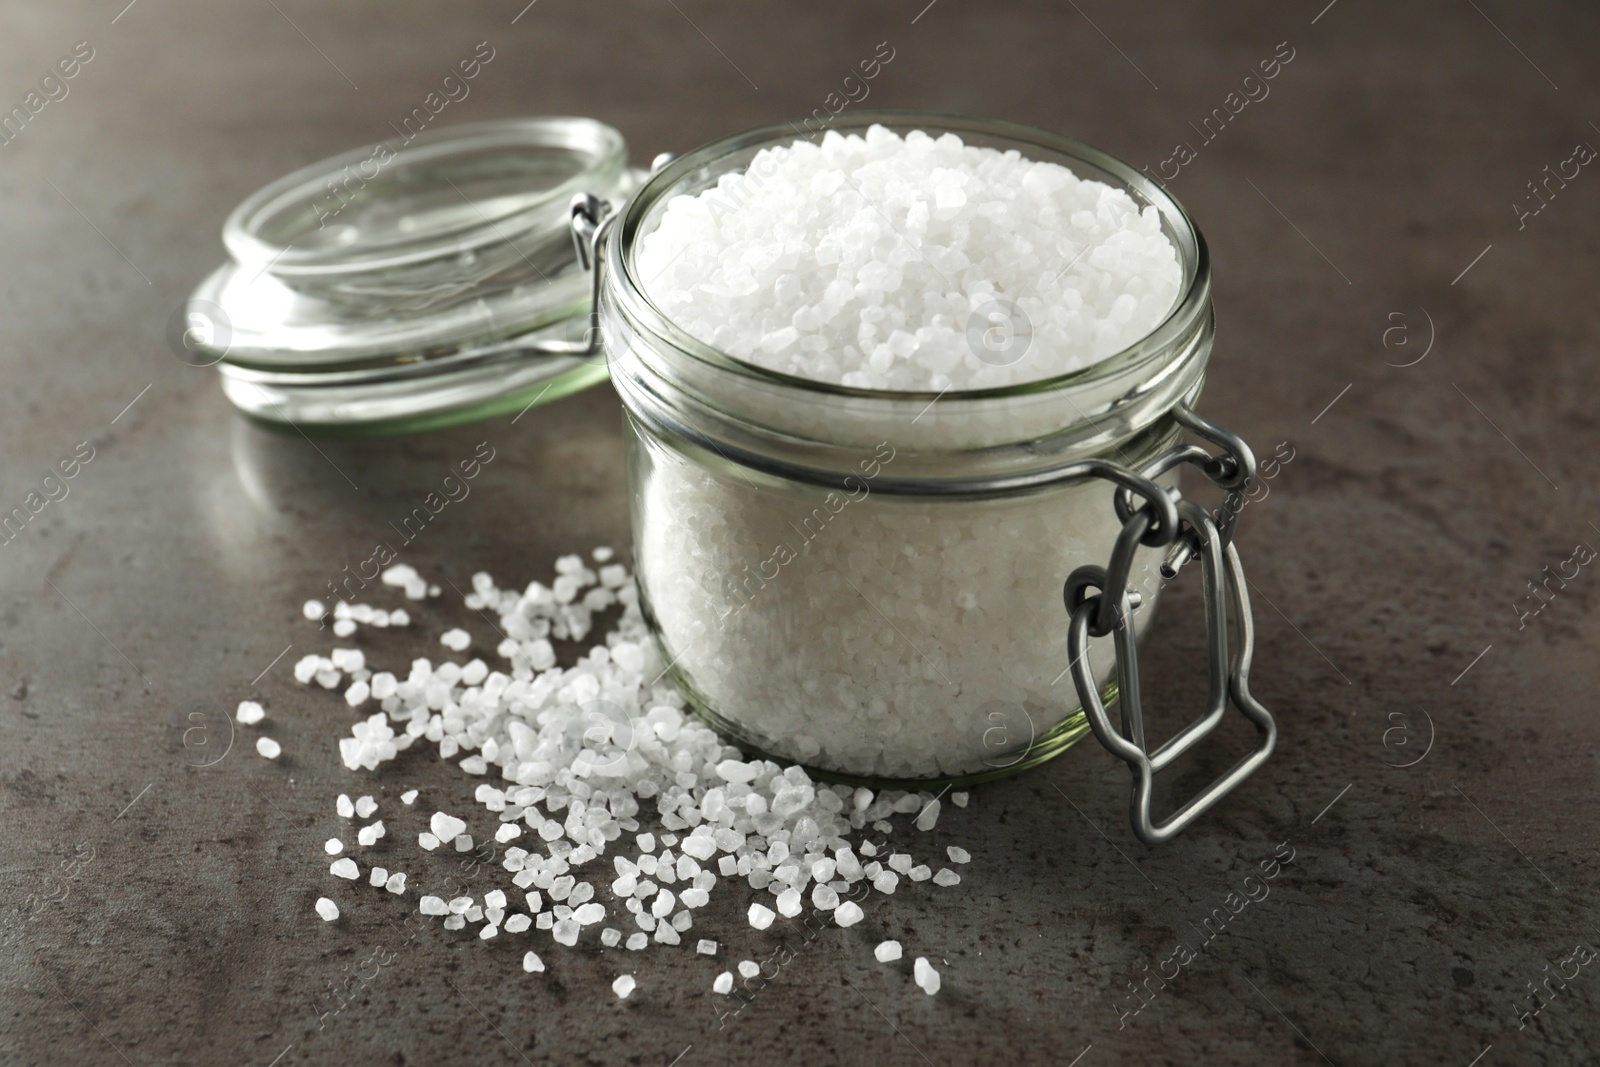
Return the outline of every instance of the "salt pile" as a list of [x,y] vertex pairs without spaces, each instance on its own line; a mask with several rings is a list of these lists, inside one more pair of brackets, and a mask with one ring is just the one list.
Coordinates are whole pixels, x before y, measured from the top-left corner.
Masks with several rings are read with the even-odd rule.
[[[420,914],[442,918],[446,930],[473,930],[480,940],[540,930],[563,947],[595,942],[614,950],[623,936],[608,920],[635,927],[626,949],[668,948],[713,956],[720,946],[710,938],[683,936],[696,927],[695,913],[737,879],[740,893],[776,898],[778,911],[757,900],[749,905],[749,924],[762,930],[794,919],[806,894],[822,918],[846,928],[866,917],[880,848],[868,840],[853,846],[850,835],[891,833],[890,816],[927,812],[934,796],[816,783],[800,767],[746,760],[702,723],[686,716],[646,630],[632,576],[604,550],[596,550],[593,570],[578,556],[562,557],[552,586],[534,582],[520,592],[499,589],[487,574],[475,575],[466,608],[496,612],[506,670],[492,670],[480,659],[464,664],[416,659],[404,679],[387,686],[378,712],[358,723],[339,749],[350,770],[380,766],[420,739],[479,781],[471,794],[500,828],[476,837],[492,846],[504,876],[483,865],[488,881],[447,899],[428,873],[414,873]],[[473,850],[478,820],[440,809],[418,835],[420,849]],[[592,641],[596,613],[621,607],[616,626],[569,668],[556,663],[552,640]],[[330,686],[314,675],[305,681],[331,690],[384,678],[341,649],[316,661],[352,668]],[[377,814],[377,801],[340,795],[333,806],[339,818]],[[374,868],[371,885],[404,896],[407,875]],[[329,873],[354,882],[361,872],[353,859],[335,860]],[[374,844],[383,832],[381,819],[358,831],[360,845]],[[632,993],[635,979],[624,974],[613,987],[620,999]],[[529,950],[522,964],[530,973],[545,970],[540,956]]]
[[[1019,153],[965,145],[956,134],[896,133],[875,125],[863,136],[827,132],[818,144],[803,140],[759,151],[743,174],[727,175],[704,193],[673,198],[638,249],[639,271],[657,305],[690,334],[739,358],[791,375],[865,389],[939,391],[998,387],[1065,374],[1111,356],[1149,333],[1172,310],[1183,274],[1156,210],[1105,183],[1081,179],[1060,164],[1026,160]],[[992,327],[1030,330],[1032,341],[1022,358],[980,357],[968,333],[976,313],[979,336]]]

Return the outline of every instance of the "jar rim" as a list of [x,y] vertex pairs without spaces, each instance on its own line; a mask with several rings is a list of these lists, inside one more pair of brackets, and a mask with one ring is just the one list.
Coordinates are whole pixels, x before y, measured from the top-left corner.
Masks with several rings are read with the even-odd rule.
[[611,290],[635,324],[644,326],[696,360],[709,366],[804,392],[859,399],[916,401],[1005,399],[1082,386],[1124,374],[1144,363],[1160,360],[1210,312],[1210,253],[1197,224],[1165,186],[1116,156],[1074,138],[1019,123],[943,112],[915,110],[869,110],[843,114],[826,128],[840,133],[861,133],[874,124],[902,132],[913,129],[1014,142],[1010,147],[1034,146],[1083,164],[1115,179],[1123,190],[1157,209],[1170,226],[1183,274],[1180,295],[1161,322],[1131,345],[1091,364],[1059,375],[981,389],[911,390],[867,389],[788,374],[736,357],[688,333],[654,302],[635,269],[643,222],[657,203],[673,194],[685,178],[735,152],[807,139],[797,119],[772,123],[710,142],[654,171],[628,202],[607,253],[609,274],[626,278],[627,284]]

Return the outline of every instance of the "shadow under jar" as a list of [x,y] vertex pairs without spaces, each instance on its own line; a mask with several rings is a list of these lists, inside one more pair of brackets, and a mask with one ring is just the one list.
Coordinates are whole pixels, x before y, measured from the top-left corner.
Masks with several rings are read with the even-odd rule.
[[[863,132],[869,124],[958,135],[964,142],[1060,164],[1155,208],[1183,272],[1178,298],[1164,321],[1131,347],[1075,373],[1001,388],[936,393],[863,390],[795,377],[735,358],[692,337],[653,303],[637,252],[673,197],[700,193],[746,168],[759,150],[796,140],[792,125],[758,129],[706,146],[658,170],[630,201],[608,235],[599,310],[613,383],[624,400],[637,572],[642,604],[673,676],[698,714],[743,747],[847,781],[979,781],[1031,767],[1060,753],[1090,730],[1074,686],[1061,589],[1078,568],[1106,562],[1124,529],[1110,482],[1071,474],[1089,459],[1143,472],[1174,447],[1183,429],[1173,411],[1197,398],[1214,337],[1207,252],[1196,227],[1173,198],[1130,166],[1076,141],[1002,122],[935,115],[863,113],[837,122],[839,132]],[[1130,580],[1133,631],[1147,629],[1161,584],[1159,548],[1139,548]],[[1117,689],[1110,637],[1096,636],[1090,671],[1103,701]],[[1176,470],[1151,470],[1157,484],[1176,486]]]

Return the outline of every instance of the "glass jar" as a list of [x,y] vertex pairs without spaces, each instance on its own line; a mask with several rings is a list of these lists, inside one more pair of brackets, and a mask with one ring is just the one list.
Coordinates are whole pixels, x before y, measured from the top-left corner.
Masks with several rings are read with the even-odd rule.
[[[919,129],[1065,166],[1156,208],[1182,265],[1183,283],[1176,305],[1155,331],[1121,353],[1073,374],[996,389],[945,393],[873,392],[787,376],[732,357],[686,334],[653,304],[636,253],[673,196],[697,194],[745,168],[760,149],[797,139],[793,126],[773,125],[711,144],[657,171],[631,200],[607,239],[600,314],[613,382],[624,400],[636,563],[641,599],[667,664],[697,713],[742,747],[846,780],[974,781],[1020,770],[1058,754],[1090,729],[1068,674],[1068,631],[1059,590],[1078,567],[1107,560],[1123,529],[1107,483],[1071,473],[1086,461],[1110,461],[1141,471],[1171,449],[1181,432],[1172,410],[1199,393],[1213,336],[1207,253],[1198,231],[1174,199],[1132,168],[1079,142],[1007,123],[942,116],[870,113],[840,118],[841,133],[879,122],[898,132]],[[1146,629],[1159,591],[1154,548],[1134,557],[1143,584],[1133,629]],[[1114,658],[1101,648],[1092,672],[1104,700],[1114,692]],[[1175,472],[1157,471],[1166,486],[1176,485]]]

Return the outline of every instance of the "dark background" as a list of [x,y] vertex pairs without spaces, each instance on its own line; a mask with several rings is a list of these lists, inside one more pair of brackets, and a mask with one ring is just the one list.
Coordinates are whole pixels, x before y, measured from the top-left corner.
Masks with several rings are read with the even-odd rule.
[[[1483,0],[1177,4],[616,2],[477,3],[99,0],[10,6],[0,16],[0,102],[8,108],[80,40],[96,57],[0,156],[0,511],[9,510],[82,441],[95,457],[0,560],[0,1063],[787,1063],[1478,1064],[1586,1062],[1600,1031],[1600,966],[1584,967],[1523,1030],[1531,989],[1596,930],[1595,565],[1522,620],[1526,583],[1599,541],[1595,177],[1587,169],[1519,228],[1528,182],[1600,137],[1599,13],[1581,6]],[[180,364],[162,340],[167,317],[220,258],[219,225],[238,199],[286,170],[381,137],[482,40],[497,54],[445,122],[534,114],[588,114],[620,127],[640,164],[756,124],[810,113],[883,40],[896,50],[868,104],[991,115],[1071,134],[1153,170],[1180,139],[1201,147],[1172,185],[1211,242],[1219,336],[1203,408],[1268,453],[1285,440],[1296,452],[1241,527],[1259,629],[1254,688],[1282,724],[1278,753],[1259,774],[1173,845],[1146,849],[1126,828],[1126,769],[1089,742],[1043,769],[979,790],[916,845],[972,849],[961,887],[899,895],[807,947],[738,1017],[709,988],[714,973],[777,942],[746,927],[737,894],[722,894],[696,929],[724,943],[715,962],[682,950],[561,950],[541,931],[486,943],[413,920],[415,902],[330,878],[320,842],[347,827],[331,806],[338,791],[378,795],[396,866],[422,886],[429,868],[410,846],[423,815],[395,803],[409,786],[464,802],[474,781],[418,751],[363,783],[342,769],[334,745],[351,718],[335,697],[291,682],[292,660],[330,645],[298,610],[481,440],[499,457],[407,555],[426,574],[464,587],[478,568],[514,584],[545,578],[556,554],[628,542],[616,400],[605,387],[510,420],[407,439],[316,447],[244,426],[207,372]],[[1154,632],[1146,686],[1166,729],[1199,710],[1202,637],[1194,588],[1181,585]],[[1130,988],[1283,841],[1295,854],[1271,887],[1138,1015]],[[372,659],[402,664],[455,622],[485,631],[448,595],[405,632],[362,637]],[[1212,144],[1191,129],[1283,41],[1295,57]],[[269,764],[225,720],[239,699],[262,699],[285,756]],[[1181,799],[1231,761],[1247,735],[1221,735],[1170,784]],[[392,960],[335,1015],[329,992],[378,951]],[[913,955],[933,957],[945,988],[930,999],[908,980]],[[904,940],[908,959],[886,968],[869,951],[882,936]],[[607,988],[621,969],[638,971],[640,990],[622,1003]],[[521,973],[522,941],[543,950],[549,974]],[[193,724],[226,756],[202,770]],[[324,893],[345,910],[334,925],[311,912]]]

